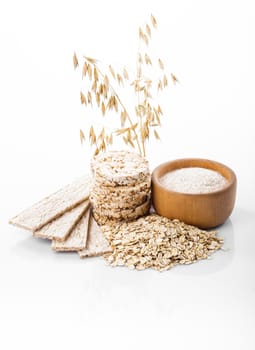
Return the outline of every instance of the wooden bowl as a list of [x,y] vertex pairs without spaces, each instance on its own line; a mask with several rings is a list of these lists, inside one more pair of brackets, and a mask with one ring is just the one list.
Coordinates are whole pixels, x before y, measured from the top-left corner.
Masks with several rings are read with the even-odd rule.
[[[160,165],[152,172],[152,200],[154,208],[159,215],[172,219],[178,219],[186,223],[203,228],[212,228],[224,223],[231,213],[234,207],[236,195],[236,186],[237,182],[235,174],[232,170],[223,164],[211,160],[191,158],[192,159],[180,159],[172,161]],[[189,167],[201,167],[217,171],[228,180],[228,184],[220,190],[208,193],[198,194],[191,194],[172,191],[167,189],[160,183],[159,179],[168,172],[174,170]]]

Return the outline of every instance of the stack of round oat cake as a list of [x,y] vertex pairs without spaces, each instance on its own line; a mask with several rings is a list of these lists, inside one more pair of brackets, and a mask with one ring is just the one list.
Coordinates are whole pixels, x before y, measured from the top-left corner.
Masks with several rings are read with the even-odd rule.
[[92,159],[91,163],[92,179],[90,193],[90,200],[92,205],[94,217],[99,224],[104,224],[110,220],[114,220],[119,221],[124,220],[126,221],[135,219],[148,213],[150,208],[151,184],[151,177],[147,160],[135,153],[124,151],[109,151],[111,152],[102,153]]

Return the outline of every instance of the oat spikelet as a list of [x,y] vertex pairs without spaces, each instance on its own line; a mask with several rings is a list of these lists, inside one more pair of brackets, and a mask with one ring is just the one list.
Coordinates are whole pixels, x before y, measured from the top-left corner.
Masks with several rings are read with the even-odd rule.
[[78,66],[79,65],[77,57],[75,52],[74,51],[73,58],[73,62],[74,68],[75,70]]
[[135,124],[131,127],[124,128],[118,129],[115,131],[115,133],[117,136],[125,133],[135,129],[136,129],[138,125],[137,123]]
[[85,56],[85,59],[89,62],[94,65],[95,63],[96,65],[97,60],[93,58]]
[[151,22],[154,28],[156,29],[157,27],[157,22],[154,16],[151,14]]
[[146,26],[146,32],[149,37],[151,37],[151,30],[149,25],[147,23]]
[[90,91],[88,91],[87,94],[87,98],[88,104],[91,104],[92,106],[92,95]]
[[119,73],[117,73],[117,80],[119,85],[123,84],[121,85],[123,86],[124,85],[123,80],[123,79]]
[[146,64],[148,65],[152,65],[152,62],[148,54],[146,52],[144,58]]
[[108,96],[108,89],[106,85],[104,83],[103,88],[103,95],[106,100]]
[[94,67],[94,81],[97,82],[98,80],[98,73],[96,67]]
[[81,92],[80,91],[80,96],[81,104],[83,104],[87,105],[87,103],[85,95]]
[[96,96],[96,101],[99,108],[100,106],[100,95],[97,91]]
[[160,140],[160,137],[157,131],[154,129],[154,135],[157,140]]
[[109,66],[109,70],[112,75],[115,80],[116,78],[115,72],[112,66],[110,64]]
[[105,130],[103,127],[98,137],[98,139],[104,140],[105,136]]
[[101,145],[100,146],[100,150],[105,151],[106,149],[106,145],[104,140],[103,138]]
[[158,62],[160,69],[164,70],[164,65],[161,59],[159,57]]
[[127,143],[128,145],[127,139],[124,135],[122,138],[126,145]]
[[163,86],[166,87],[168,86],[168,80],[165,74],[163,77]]
[[85,136],[82,130],[80,128],[80,137],[81,145],[85,140]]
[[130,144],[131,147],[134,148],[135,148],[135,146],[132,140],[130,139],[132,138],[127,137],[127,143]]
[[108,142],[111,146],[113,142],[113,137],[111,133],[110,136],[108,138]]
[[143,40],[143,36],[144,34],[141,28],[139,26],[139,37],[142,41]]
[[97,82],[98,81],[94,80],[92,86],[92,90],[95,94],[97,91]]
[[154,114],[156,121],[158,125],[161,125],[161,122],[159,114],[157,110],[155,108],[154,110]]
[[113,140],[112,135],[111,133],[110,136],[106,135],[106,141],[107,145],[112,145]]
[[149,42],[148,36],[143,32],[141,28],[139,28],[139,39],[145,42],[146,44],[147,46]]
[[123,77],[127,80],[129,80],[129,76],[127,71],[126,68],[123,68]]
[[120,129],[117,129],[115,132],[116,135],[118,136],[125,133],[130,129],[128,128],[124,128]]
[[171,77],[174,84],[175,84],[179,82],[175,75],[172,73],[171,72]]
[[139,64],[143,64],[143,59],[141,54],[139,51],[138,56],[138,62]]
[[109,110],[113,110],[112,109],[114,106],[114,98],[115,97],[111,96],[110,97],[107,104],[106,108]]
[[159,92],[160,89],[161,91],[163,87],[162,82],[160,79],[158,82],[158,88],[157,86]]
[[102,102],[101,105],[101,111],[103,116],[105,116],[106,108],[104,102]]
[[148,36],[145,34],[143,36],[143,40],[148,47],[149,41]]
[[115,96],[114,95],[114,100],[113,104],[116,114],[118,111],[118,102]]
[[83,65],[82,72],[82,78],[86,77],[87,72],[88,68],[86,61]]
[[88,64],[87,67],[88,75],[90,80],[92,80],[92,68],[90,64]]
[[121,117],[121,126],[122,128],[125,124],[127,116],[126,111],[122,111],[121,114],[120,119]]
[[91,143],[91,145],[96,144],[96,137],[93,126],[91,126],[89,134],[89,138]]
[[[141,78],[142,74],[142,69],[141,64],[139,67],[138,65],[137,72],[137,77],[140,78]],[[141,87],[138,85],[137,84],[138,91],[141,91]]]
[[106,89],[108,90],[109,88],[109,79],[107,75],[105,75],[104,78],[104,84]]
[[158,107],[157,111],[159,115],[163,115],[162,109],[161,108],[159,104]]

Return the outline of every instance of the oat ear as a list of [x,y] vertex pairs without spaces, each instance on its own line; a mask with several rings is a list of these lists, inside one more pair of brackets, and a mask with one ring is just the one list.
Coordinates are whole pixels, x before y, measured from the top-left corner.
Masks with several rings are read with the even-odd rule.
[[[154,131],[155,122],[159,127],[161,124],[160,118],[161,114],[153,111],[153,101],[157,100],[153,94],[156,91],[161,92],[168,87],[168,75],[165,73],[163,61],[159,58],[155,63],[147,51],[154,31],[157,27],[157,21],[152,13],[149,20],[138,29],[139,47],[137,54],[136,76],[130,80],[131,75],[125,67],[121,71],[114,68],[111,64],[105,69],[101,68],[101,63],[97,59],[86,56],[83,56],[82,73],[82,79],[86,80],[87,86],[80,94],[81,105],[100,108],[100,112],[103,118],[113,112],[119,117],[119,125],[118,130],[126,128],[125,134],[118,133],[126,144],[137,151],[141,155],[145,157],[146,153],[147,141],[152,130],[157,140],[159,136],[158,130]],[[105,151],[110,144],[114,130],[108,130],[104,139],[98,142],[96,129],[93,135],[90,134],[89,139],[95,155]],[[119,89],[125,87],[131,87],[135,93],[137,102],[134,108],[129,108],[125,103],[120,96]],[[151,74],[153,78],[147,77],[147,70],[156,69],[161,71],[159,77],[155,80],[155,74]],[[75,52],[73,58],[74,68],[78,68],[79,63]],[[171,78],[175,84],[177,79],[172,73]],[[139,124],[139,128],[134,128],[135,124]],[[80,135],[82,143],[85,139]]]

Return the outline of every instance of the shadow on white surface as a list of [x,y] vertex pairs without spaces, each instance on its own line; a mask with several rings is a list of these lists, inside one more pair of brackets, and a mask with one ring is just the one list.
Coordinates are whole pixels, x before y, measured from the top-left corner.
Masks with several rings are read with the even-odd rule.
[[[30,236],[15,243],[10,247],[13,261],[16,257],[23,270],[22,280],[35,278],[40,288],[46,289],[51,301],[61,291],[63,298],[60,302],[65,305],[75,303],[75,316],[83,324],[89,324],[97,329],[99,325],[111,329],[112,325],[109,321],[109,314],[115,320],[121,318],[123,314],[139,327],[140,323],[139,317],[143,314],[143,322],[150,324],[151,317],[159,318],[163,323],[172,322],[172,326],[178,320],[178,324],[181,330],[188,310],[191,315],[196,314],[204,316],[204,309],[214,313],[219,309],[219,305],[223,305],[231,310],[239,298],[239,289],[248,283],[245,278],[245,271],[250,267],[250,277],[254,270],[249,259],[254,256],[253,251],[253,233],[251,229],[254,225],[254,213],[241,209],[237,209],[233,217],[218,229],[219,235],[225,239],[224,246],[225,251],[220,251],[213,254],[210,260],[202,260],[194,264],[175,267],[168,271],[160,273],[153,270],[138,271],[120,267],[112,268],[107,266],[103,258],[90,258],[81,260],[76,253],[55,253],[51,250],[50,242],[34,238]],[[15,273],[18,267],[13,266]],[[246,240],[242,239],[246,232]],[[139,316],[134,320],[134,315]]]
[[16,254],[20,257],[22,257],[28,260],[35,260],[33,259],[40,260],[58,260],[62,262],[64,260],[69,261],[78,261],[79,263],[79,258],[76,252],[67,252],[63,253],[59,252],[56,252],[51,249],[51,241],[46,239],[41,239],[30,236],[17,243],[11,248],[14,254]]
[[[224,238],[224,243],[223,250],[214,253],[208,260],[201,260],[193,264],[181,266],[177,266],[170,270],[172,274],[179,275],[194,275],[211,274],[224,269],[228,265],[231,263],[234,253],[234,231],[232,222],[229,219],[225,224],[218,228],[218,235]],[[95,261],[99,258],[93,258],[80,260],[76,252],[54,252],[51,248],[51,241],[46,239],[41,239],[30,236],[15,244],[11,249],[20,257],[23,257],[27,260],[34,259],[38,260],[43,259],[57,260],[56,259],[72,261],[83,263],[87,260],[91,261],[91,260]],[[127,271],[127,273],[139,273],[139,279],[145,271],[141,272],[136,270],[132,271],[124,267],[117,267],[113,269],[111,267],[110,270]]]

